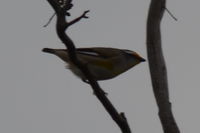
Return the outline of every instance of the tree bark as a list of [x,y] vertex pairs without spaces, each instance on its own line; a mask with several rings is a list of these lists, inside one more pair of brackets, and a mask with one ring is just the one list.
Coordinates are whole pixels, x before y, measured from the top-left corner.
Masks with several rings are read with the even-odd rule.
[[167,79],[167,71],[163,54],[162,50],[161,37],[160,26],[161,22],[165,9],[166,0],[151,0],[148,17],[147,22],[147,45],[146,43],[150,72],[153,89],[154,94],[155,96],[159,111],[159,116],[164,132],[165,133],[180,133],[180,132],[173,116],[173,114],[171,108],[171,104],[169,100],[168,82]]

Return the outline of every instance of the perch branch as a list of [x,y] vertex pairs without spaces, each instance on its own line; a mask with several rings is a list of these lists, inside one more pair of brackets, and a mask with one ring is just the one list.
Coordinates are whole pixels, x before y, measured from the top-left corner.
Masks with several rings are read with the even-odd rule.
[[112,104],[106,96],[104,92],[100,87],[98,83],[93,79],[91,74],[86,65],[80,63],[76,55],[76,49],[73,42],[66,33],[67,28],[73,24],[74,24],[79,21],[83,18],[87,18],[86,13],[89,11],[86,11],[79,17],[75,19],[68,23],[65,18],[66,16],[66,10],[63,10],[66,8],[60,8],[57,3],[56,0],[47,0],[51,6],[52,6],[56,13],[57,17],[57,21],[56,28],[58,36],[62,41],[65,45],[68,50],[70,60],[79,68],[88,80],[96,96],[103,105],[106,110],[110,115],[112,118],[120,128],[122,132],[123,133],[131,133],[128,123],[124,114],[125,113],[118,113],[114,106]]
[[180,132],[173,116],[171,108],[171,104],[169,100],[168,84],[167,77],[167,71],[163,54],[161,44],[161,40],[160,25],[164,12],[165,8],[166,0],[151,0],[147,22],[147,51],[149,63],[149,65],[151,77],[153,88],[154,93],[159,110],[159,116],[164,132],[165,133],[180,133]]

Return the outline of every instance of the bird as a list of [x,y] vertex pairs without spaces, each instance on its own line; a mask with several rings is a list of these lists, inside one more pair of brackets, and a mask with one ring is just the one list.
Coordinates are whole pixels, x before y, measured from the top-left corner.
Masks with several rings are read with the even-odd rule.
[[[133,51],[125,49],[112,48],[102,47],[92,47],[88,48],[76,48],[76,54],[79,61],[85,65],[87,65],[87,67],[94,80],[98,81],[111,79],[123,73],[140,63],[145,61],[145,59],[143,58],[137,53]],[[66,68],[70,69],[74,74],[80,78],[85,82],[88,82],[87,78],[86,78],[82,72],[76,65],[71,62],[69,56],[68,51],[69,50],[65,49],[64,49],[43,48],[43,50],[41,51],[48,53],[53,54],[57,56],[61,59],[67,64]]]

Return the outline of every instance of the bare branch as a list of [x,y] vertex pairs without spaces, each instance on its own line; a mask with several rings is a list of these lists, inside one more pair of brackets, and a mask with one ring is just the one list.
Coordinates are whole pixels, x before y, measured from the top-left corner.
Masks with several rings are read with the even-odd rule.
[[57,0],[47,0],[52,7],[57,13],[60,8],[60,6]]
[[[94,80],[87,67],[87,65],[81,64],[76,55],[76,50],[75,46],[73,42],[65,32],[68,27],[75,23],[79,21],[83,18],[89,18],[85,15],[90,11],[85,11],[81,16],[68,23],[65,19],[66,15],[66,10],[65,10],[61,7],[57,6],[57,3],[53,0],[47,0],[51,5],[54,9],[56,13],[57,17],[57,22],[56,27],[57,33],[59,37],[65,45],[68,51],[70,60],[74,63],[73,64],[77,66],[82,72],[88,80],[96,96],[103,105],[106,110],[117,124],[120,128],[123,133],[131,133],[128,123],[124,114],[122,116],[120,113],[119,114],[115,108],[106,96],[105,92],[101,89],[98,83]],[[72,1],[70,0],[69,0],[70,2]]]
[[178,19],[165,7],[165,9],[170,16],[176,21],[178,21]]
[[50,18],[49,21],[42,27],[47,27],[50,23],[56,14],[55,12]]
[[169,100],[168,84],[167,77],[167,71],[163,54],[162,50],[161,41],[160,25],[163,15],[165,9],[165,5],[166,1],[164,0],[151,0],[147,23],[147,51],[149,63],[151,77],[153,88],[154,93],[157,103],[159,110],[159,115],[164,132],[165,133],[180,133],[180,132],[176,123],[173,116],[171,108],[171,104]]
[[68,23],[68,26],[72,25],[76,23],[82,19],[82,18],[86,18],[86,19],[90,17],[86,16],[86,14],[90,11],[88,10],[86,11],[79,17],[75,19]]

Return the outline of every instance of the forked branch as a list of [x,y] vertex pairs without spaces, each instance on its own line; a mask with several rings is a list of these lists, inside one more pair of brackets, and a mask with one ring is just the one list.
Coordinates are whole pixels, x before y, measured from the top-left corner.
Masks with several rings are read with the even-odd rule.
[[[75,19],[70,22],[67,22],[65,18],[70,14],[67,12],[72,6],[71,1],[73,0],[64,0],[64,2],[63,1],[62,6],[60,6],[59,1],[61,0],[47,0],[51,6],[52,6],[56,13],[57,17],[57,21],[56,28],[58,36],[62,41],[65,45],[68,50],[70,60],[74,63],[73,64],[77,66],[82,72],[88,80],[96,96],[103,105],[106,110],[117,124],[120,128],[122,132],[123,133],[131,133],[128,123],[124,114],[125,113],[118,113],[114,106],[112,104],[106,96],[104,92],[100,87],[98,83],[93,78],[88,69],[86,65],[80,63],[76,55],[76,50],[75,46],[73,42],[66,33],[67,28],[72,25],[76,23],[82,19],[83,18],[89,18],[85,15],[90,11],[85,11],[81,16]],[[63,3],[67,4],[65,5],[63,5]]]

